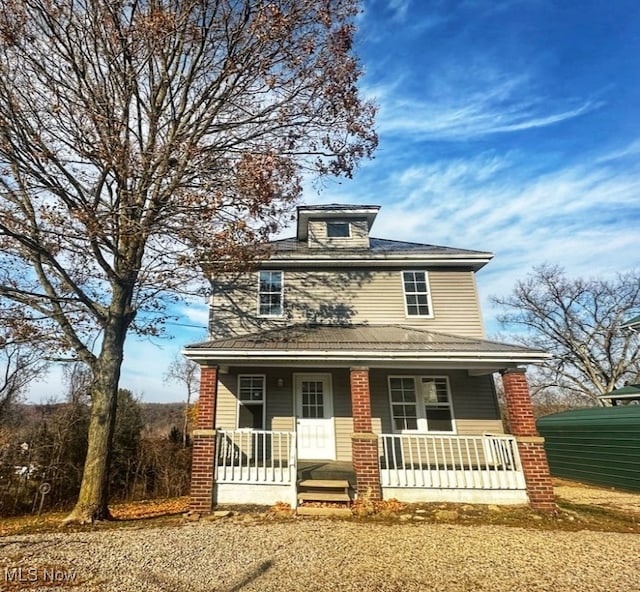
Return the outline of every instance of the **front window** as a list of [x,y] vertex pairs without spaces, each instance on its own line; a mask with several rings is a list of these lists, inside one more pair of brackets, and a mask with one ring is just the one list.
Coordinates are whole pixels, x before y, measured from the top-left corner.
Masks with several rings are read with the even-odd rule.
[[403,286],[407,316],[421,316],[426,317],[431,316],[431,310],[430,295],[427,272],[423,271],[404,271],[402,274]]
[[238,378],[238,403],[237,426],[240,429],[244,428],[257,429],[259,430],[264,429],[265,391],[265,376],[261,375],[240,375]]
[[394,430],[399,432],[408,431],[419,431],[454,432],[453,416],[450,391],[447,377],[413,376],[397,377],[392,375],[389,379],[389,390],[392,420]]
[[407,430],[417,430],[417,405],[414,379],[409,377],[390,377],[389,381],[389,385],[391,404],[391,410],[393,419],[394,429],[398,431]]
[[259,316],[275,317],[282,316],[283,310],[282,304],[283,300],[283,273],[280,271],[259,271]]

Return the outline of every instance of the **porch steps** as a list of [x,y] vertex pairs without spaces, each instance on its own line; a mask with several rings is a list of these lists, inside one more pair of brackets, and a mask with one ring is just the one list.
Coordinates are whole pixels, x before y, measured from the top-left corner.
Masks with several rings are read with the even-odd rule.
[[[351,497],[349,491],[350,486],[348,480],[324,479],[306,479],[298,482],[298,491],[297,495],[299,504],[303,504],[306,502],[331,503],[336,503],[348,505],[351,501]],[[307,513],[306,510],[319,509],[307,507],[302,513]],[[335,508],[338,509],[348,509],[346,508]]]
[[315,516],[350,518],[352,515],[351,509],[347,508],[330,507],[310,507],[302,506],[297,508],[297,514],[301,516]]
[[298,500],[301,501],[336,502],[350,502],[351,498],[348,494],[340,492],[331,492],[310,491],[306,492],[298,492]]

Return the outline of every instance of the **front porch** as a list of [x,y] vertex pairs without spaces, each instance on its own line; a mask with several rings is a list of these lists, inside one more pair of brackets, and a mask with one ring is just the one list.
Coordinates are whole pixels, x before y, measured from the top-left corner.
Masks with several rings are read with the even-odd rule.
[[[376,438],[379,476],[383,500],[393,498],[407,502],[433,501],[479,503],[527,503],[526,486],[515,437],[506,435],[465,436],[378,434]],[[352,463],[341,461],[311,461],[297,459],[296,432],[281,432],[264,430],[216,430],[216,461],[214,469],[214,503],[219,504],[236,504],[240,503],[270,505],[283,501],[296,508],[298,501],[300,484],[311,480],[347,482],[351,491],[357,491],[356,472]]]
[[[375,500],[394,498],[408,502],[431,501],[479,503],[528,503],[538,510],[555,511],[555,504],[542,440],[536,431],[524,370],[519,364],[540,360],[541,353],[520,347],[402,327],[325,327],[305,326],[204,343],[190,348],[189,355],[201,364],[201,386],[198,421],[193,440],[192,508],[205,514],[220,503],[258,503],[268,505],[281,501],[297,505],[300,460],[332,460],[352,463],[357,495]],[[492,373],[501,372],[512,435],[503,435]]]

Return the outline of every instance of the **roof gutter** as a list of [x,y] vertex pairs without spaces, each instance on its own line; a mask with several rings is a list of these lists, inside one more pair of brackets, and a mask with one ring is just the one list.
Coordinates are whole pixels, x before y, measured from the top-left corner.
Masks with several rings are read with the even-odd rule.
[[505,363],[519,363],[523,364],[538,363],[551,358],[551,354],[540,352],[478,352],[474,353],[464,352],[434,352],[420,355],[415,352],[398,351],[394,352],[384,351],[330,350],[262,350],[239,351],[232,349],[216,349],[210,348],[194,349],[186,348],[181,352],[187,357],[195,361],[222,359],[226,361],[253,361],[257,360],[278,362],[285,361],[297,362],[330,361],[340,362],[369,360],[394,362],[401,361],[411,362],[478,363],[500,364]]
[[466,258],[446,258],[440,257],[428,258],[423,255],[415,256],[406,255],[401,257],[379,257],[367,259],[355,258],[328,258],[324,259],[294,258],[285,258],[273,257],[260,263],[260,267],[277,269],[289,267],[312,266],[316,268],[359,267],[387,267],[391,266],[404,267],[408,265],[422,265],[426,267],[470,267],[477,271],[490,262],[490,257]]

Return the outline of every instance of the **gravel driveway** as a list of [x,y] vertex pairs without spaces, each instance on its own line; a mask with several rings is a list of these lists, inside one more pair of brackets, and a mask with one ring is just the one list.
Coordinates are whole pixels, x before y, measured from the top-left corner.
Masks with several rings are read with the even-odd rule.
[[[191,523],[182,526],[137,530],[129,529],[6,537],[0,540],[0,590],[54,590],[49,578],[75,577],[75,590],[174,592],[301,591],[432,591],[551,591],[640,591],[640,536],[633,534],[547,531],[495,526],[463,526],[444,524],[380,524],[317,520],[248,524],[232,520]],[[20,573],[25,583],[16,581]]]

